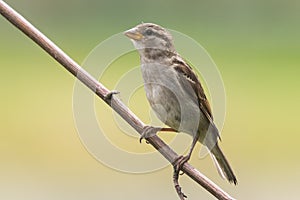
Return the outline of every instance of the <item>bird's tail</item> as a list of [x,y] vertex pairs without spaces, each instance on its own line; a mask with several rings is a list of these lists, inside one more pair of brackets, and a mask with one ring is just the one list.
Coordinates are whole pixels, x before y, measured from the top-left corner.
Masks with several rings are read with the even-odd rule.
[[237,180],[228,162],[220,148],[217,143],[216,143],[214,147],[210,150],[212,158],[217,168],[220,175],[225,179],[225,178],[231,183],[237,184]]

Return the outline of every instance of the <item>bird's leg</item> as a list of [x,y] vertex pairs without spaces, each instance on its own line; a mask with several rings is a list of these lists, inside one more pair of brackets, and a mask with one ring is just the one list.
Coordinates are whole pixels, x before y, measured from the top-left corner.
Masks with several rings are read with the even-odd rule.
[[150,126],[146,126],[142,129],[144,130],[142,131],[140,139],[139,138],[140,144],[144,138],[145,139],[146,139],[155,135],[156,135],[157,132],[162,131],[177,132],[177,131],[171,128],[166,128],[156,127]]
[[190,158],[194,148],[198,140],[200,135],[198,134],[196,134],[193,139],[191,147],[187,156],[184,156],[182,155],[175,159],[174,164],[173,162],[174,169],[173,176],[173,180],[175,188],[181,200],[182,200],[187,197],[181,190],[178,179],[179,179],[179,173],[184,163],[188,161]]
[[182,155],[175,159],[173,166],[174,164],[174,170],[176,171],[180,171],[182,166],[183,166],[183,164],[189,160],[193,151],[194,148],[198,140],[200,135],[198,134],[196,134],[193,139],[189,152],[186,157]]
[[107,94],[104,96],[104,100],[111,100],[112,96],[116,94],[119,94],[121,92],[114,90],[111,91]]

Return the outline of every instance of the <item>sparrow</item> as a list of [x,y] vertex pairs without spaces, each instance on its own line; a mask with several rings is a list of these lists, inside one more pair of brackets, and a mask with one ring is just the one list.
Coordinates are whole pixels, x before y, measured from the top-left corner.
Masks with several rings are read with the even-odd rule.
[[[142,23],[133,28],[123,32],[132,41],[140,56],[142,77],[143,76],[145,93],[151,107],[159,119],[166,125],[170,127],[162,130],[169,131],[183,132],[192,135],[193,139],[190,150],[186,156],[179,156],[177,171],[182,165],[189,160],[196,143],[199,142],[207,147],[216,166],[220,175],[231,183],[237,184],[237,180],[228,162],[218,144],[220,137],[219,132],[214,122],[213,115],[210,105],[203,88],[197,76],[190,65],[176,52],[171,34],[164,28],[158,25],[151,23]],[[150,126],[142,134],[141,139],[148,137],[152,133],[161,130]]]

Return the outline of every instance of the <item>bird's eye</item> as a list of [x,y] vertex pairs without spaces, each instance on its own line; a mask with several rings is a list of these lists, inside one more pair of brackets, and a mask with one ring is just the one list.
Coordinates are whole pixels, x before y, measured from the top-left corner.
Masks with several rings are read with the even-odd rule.
[[153,31],[151,29],[147,29],[145,32],[145,34],[149,36],[153,34]]

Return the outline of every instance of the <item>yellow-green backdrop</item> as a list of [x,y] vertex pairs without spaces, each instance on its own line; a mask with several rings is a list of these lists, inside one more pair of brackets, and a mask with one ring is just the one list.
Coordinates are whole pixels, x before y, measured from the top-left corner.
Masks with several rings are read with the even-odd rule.
[[[237,199],[299,199],[300,170],[300,130],[299,126],[300,100],[300,38],[300,2],[291,0],[285,1],[272,0],[262,1],[194,1],[156,1],[120,1],[110,0],[90,1],[76,0],[72,1],[42,0],[19,1],[7,0],[10,4],[56,43],[73,58],[80,63],[97,44],[112,35],[123,31],[141,22],[154,22],[164,26],[187,34],[204,46],[218,66],[225,85],[227,98],[225,126],[222,132],[222,146],[236,173],[239,181],[238,186],[233,186],[220,179],[209,159],[199,160],[196,152],[190,162]],[[177,199],[172,182],[172,166],[154,172],[143,174],[122,173],[105,166],[93,158],[83,146],[78,136],[73,118],[72,101],[74,78],[49,56],[2,17],[0,17],[0,182],[0,199],[23,200],[41,199],[45,200],[68,199],[76,200],[87,199]],[[213,197],[184,175],[181,179],[184,192],[192,199],[213,199]],[[128,145],[137,145],[140,150],[152,148],[131,138]],[[142,96],[130,108],[147,105],[146,98]],[[96,103],[98,109],[109,110],[99,99]],[[139,58],[133,55],[132,62],[137,63]],[[116,130],[111,123],[111,130]],[[108,82],[107,87],[112,89]]]

